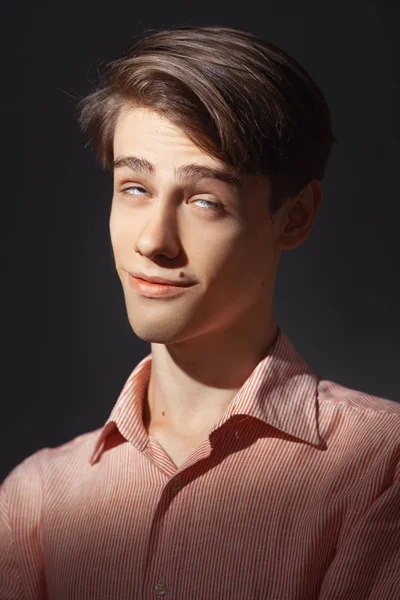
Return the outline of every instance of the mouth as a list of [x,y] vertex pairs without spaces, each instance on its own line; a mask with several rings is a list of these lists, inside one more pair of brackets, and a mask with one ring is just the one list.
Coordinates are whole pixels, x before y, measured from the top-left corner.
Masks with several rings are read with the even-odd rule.
[[128,272],[130,276],[136,279],[147,282],[147,283],[165,285],[177,287],[187,287],[194,284],[192,282],[183,282],[166,279],[162,277],[156,276],[148,276],[139,272]]
[[170,297],[183,294],[187,290],[195,284],[182,284],[160,283],[154,281],[150,281],[142,279],[129,273],[128,274],[128,282],[131,287],[141,295],[150,298]]

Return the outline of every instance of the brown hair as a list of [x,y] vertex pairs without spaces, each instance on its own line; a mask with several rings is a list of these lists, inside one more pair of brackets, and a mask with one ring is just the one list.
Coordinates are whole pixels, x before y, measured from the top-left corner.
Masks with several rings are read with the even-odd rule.
[[211,155],[229,165],[239,176],[242,171],[268,175],[272,188],[271,213],[275,213],[286,198],[297,194],[312,180],[322,180],[333,145],[337,142],[332,132],[331,119],[327,103],[318,86],[300,64],[276,46],[252,34],[231,28],[216,26],[180,26],[161,30],[148,30],[136,39],[113,61],[105,65],[96,88],[87,96],[80,100],[76,108],[81,129],[89,134],[100,164],[106,169],[113,169],[113,140],[115,124],[121,109],[132,106],[148,107],[167,117],[172,123],[184,131],[191,141]]

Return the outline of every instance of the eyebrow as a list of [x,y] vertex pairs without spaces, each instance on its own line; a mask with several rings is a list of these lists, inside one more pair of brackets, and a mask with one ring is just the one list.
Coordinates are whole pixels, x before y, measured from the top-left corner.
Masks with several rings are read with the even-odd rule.
[[[239,188],[241,187],[241,178],[227,168],[219,167],[211,167],[192,163],[192,164],[183,165],[176,169],[175,167],[175,176],[178,181],[182,182],[186,180],[199,180],[207,178],[217,179]],[[137,173],[148,175],[154,174],[156,170],[154,165],[146,159],[133,156],[124,156],[114,160],[113,164],[114,170],[125,167]]]

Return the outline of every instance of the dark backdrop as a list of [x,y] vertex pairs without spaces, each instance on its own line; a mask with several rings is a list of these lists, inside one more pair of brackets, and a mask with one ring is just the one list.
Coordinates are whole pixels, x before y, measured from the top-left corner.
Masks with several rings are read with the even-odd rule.
[[227,25],[259,34],[293,55],[317,81],[326,97],[332,113],[334,132],[338,140],[324,180],[324,199],[311,234],[302,246],[282,255],[275,300],[275,316],[300,353],[321,377],[338,381],[344,385],[400,402],[399,234],[400,216],[398,184],[399,162],[399,3],[379,0],[347,3],[288,0],[238,3],[237,8],[229,2],[124,2],[117,0],[103,4],[87,0],[83,2],[10,3],[3,14],[1,92],[3,256],[3,366],[0,480],[20,461],[42,447],[58,445],[104,424],[131,370],[150,350],[150,345],[134,336],[126,315],[122,289],[113,265],[108,224],[113,179],[99,168],[71,114],[77,98],[88,93],[99,61],[111,61],[132,36],[144,29],[182,24]]

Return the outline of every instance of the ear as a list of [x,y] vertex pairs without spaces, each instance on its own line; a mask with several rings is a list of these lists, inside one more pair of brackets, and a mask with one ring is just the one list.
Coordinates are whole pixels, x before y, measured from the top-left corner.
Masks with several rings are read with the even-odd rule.
[[317,212],[322,200],[322,187],[321,182],[317,180],[313,180],[306,185],[297,196],[290,197],[284,205],[280,221],[280,232],[277,236],[277,243],[280,250],[290,250],[295,248],[301,244],[308,236],[312,228]]

